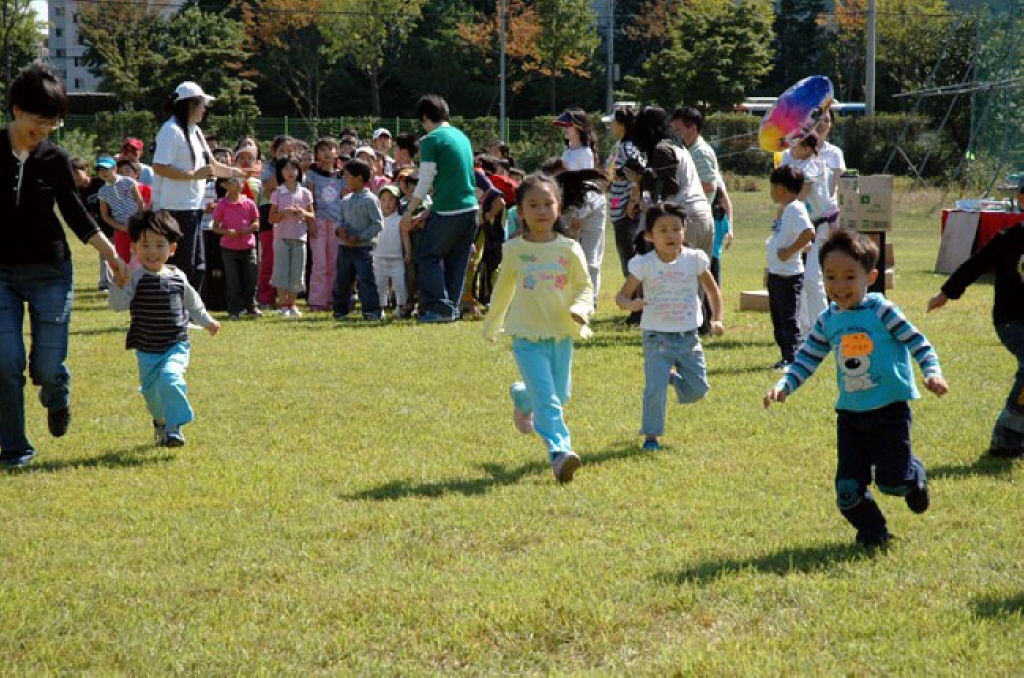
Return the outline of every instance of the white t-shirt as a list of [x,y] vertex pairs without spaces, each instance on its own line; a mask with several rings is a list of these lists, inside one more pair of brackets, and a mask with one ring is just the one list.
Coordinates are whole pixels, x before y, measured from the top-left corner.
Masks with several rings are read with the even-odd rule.
[[402,259],[404,254],[399,225],[402,217],[396,212],[390,215],[383,217],[382,224],[382,229],[378,237],[377,243],[373,253],[374,258],[387,259]]
[[699,276],[710,268],[707,255],[701,250],[685,248],[673,262],[663,262],[656,251],[634,257],[628,264],[629,273],[642,283],[645,302],[640,323],[641,329],[665,332],[687,332],[696,330],[702,323],[702,310],[698,294],[700,285]]
[[799,252],[793,255],[788,259],[782,262],[778,257],[778,249],[790,247],[805,231],[813,228],[805,206],[800,200],[794,200],[786,206],[771,235],[766,242],[768,271],[773,274],[785,276],[792,276],[804,273],[804,265]]
[[[188,138],[172,116],[164,123],[156,138],[156,148],[153,158],[153,165],[167,165],[183,171],[193,171],[207,164],[210,152],[199,126],[190,126]],[[152,189],[152,204],[154,209],[181,210],[197,210],[203,207],[206,184],[206,179],[202,178],[193,180],[171,180],[156,174]],[[188,152],[190,144],[194,153]]]
[[834,183],[832,170],[820,155],[802,159],[794,159],[787,150],[779,164],[780,167],[789,165],[799,169],[804,173],[805,181],[813,184],[807,196],[807,201],[812,219],[832,214],[838,210],[838,202],[833,196],[831,188]]
[[838,147],[826,141],[821,149],[819,149],[819,156],[825,163],[832,172],[829,189],[831,196],[835,194],[839,177],[845,172],[847,168],[843,151]]
[[561,156],[567,170],[593,169],[595,165],[594,153],[590,147],[582,146],[575,149],[566,147]]

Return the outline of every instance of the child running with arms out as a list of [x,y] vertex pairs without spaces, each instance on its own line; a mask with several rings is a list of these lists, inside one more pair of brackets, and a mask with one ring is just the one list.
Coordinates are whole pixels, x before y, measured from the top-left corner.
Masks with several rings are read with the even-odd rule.
[[836,477],[837,504],[841,514],[857,529],[856,542],[867,547],[884,546],[891,538],[884,517],[868,488],[873,479],[882,493],[903,497],[914,513],[924,513],[930,504],[924,465],[911,451],[911,412],[908,401],[919,397],[910,362],[912,355],[924,375],[926,389],[940,397],[948,391],[936,353],[928,341],[891,302],[878,293],[867,293],[875,279],[878,249],[870,239],[846,229],[839,229],[821,246],[820,257],[827,293],[833,302],[819,316],[795,360],[775,386],[764,396],[764,406],[785,401],[815,370],[830,350],[835,352],[839,395],[836,403],[838,462]]
[[[667,388],[673,385],[680,403],[694,403],[703,398],[710,388],[707,381],[705,356],[698,337],[698,329],[704,321],[697,288],[704,287],[711,309],[710,333],[716,335],[723,334],[721,294],[712,273],[707,255],[702,251],[685,246],[685,211],[671,202],[649,208],[646,214],[644,239],[654,245],[654,251],[634,257],[628,264],[629,274],[615,301],[622,310],[642,313],[640,324],[643,335],[645,383],[641,432],[645,437],[643,449],[649,451],[662,449],[658,438],[664,434]],[[642,283],[644,298],[632,298]]]
[[131,310],[131,319],[125,347],[136,351],[140,380],[140,388],[153,421],[156,444],[175,448],[186,444],[180,428],[194,420],[194,413],[188,401],[184,376],[189,360],[188,326],[191,318],[212,335],[219,333],[220,325],[206,310],[199,296],[183,272],[166,263],[176,250],[182,235],[180,227],[167,211],[144,211],[132,218],[128,225],[132,252],[141,265],[122,286],[118,280],[110,289],[108,303],[114,311]]
[[582,461],[573,448],[570,434],[564,418],[564,407],[570,398],[573,340],[589,338],[591,332],[586,322],[593,309],[593,289],[583,252],[579,244],[565,236],[559,219],[560,197],[558,185],[551,177],[536,174],[527,177],[515,192],[519,218],[524,230],[522,237],[507,241],[503,247],[502,264],[493,292],[490,309],[483,324],[483,336],[493,342],[503,330],[512,337],[513,353],[522,379],[511,386],[515,426],[525,435],[536,431],[547,445],[549,461],[556,480],[561,483],[570,482]]

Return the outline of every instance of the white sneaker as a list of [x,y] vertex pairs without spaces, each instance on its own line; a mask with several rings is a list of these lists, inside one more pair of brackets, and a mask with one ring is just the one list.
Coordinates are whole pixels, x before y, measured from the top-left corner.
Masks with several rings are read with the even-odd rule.
[[302,316],[301,310],[300,312],[299,309],[295,307],[291,307],[289,310],[289,315],[292,317],[298,317]]
[[571,452],[559,453],[553,458],[551,464],[555,479],[560,483],[567,483],[572,481],[576,471],[581,465],[581,459],[575,452]]

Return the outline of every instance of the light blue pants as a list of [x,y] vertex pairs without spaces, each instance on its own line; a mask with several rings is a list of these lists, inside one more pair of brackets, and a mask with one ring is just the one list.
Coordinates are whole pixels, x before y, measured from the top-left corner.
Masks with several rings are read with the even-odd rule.
[[177,427],[191,422],[194,418],[194,413],[187,399],[187,388],[184,377],[189,360],[190,346],[188,342],[179,342],[163,353],[136,352],[139,370],[140,384],[140,391],[144,397],[150,414],[155,421],[165,422],[168,427]]
[[704,398],[710,388],[707,382],[705,356],[696,331],[681,333],[673,333],[644,330],[643,335],[645,382],[641,431],[645,436],[662,436],[664,432],[668,388],[670,384],[670,368],[675,367],[679,376],[671,380],[680,403],[692,403]]
[[571,339],[533,341],[521,338],[514,338],[512,345],[514,356],[524,383],[534,418],[534,429],[547,445],[550,459],[558,454],[572,451],[571,436],[564,419],[564,406],[570,398],[571,386],[571,368],[573,352],[573,343]]

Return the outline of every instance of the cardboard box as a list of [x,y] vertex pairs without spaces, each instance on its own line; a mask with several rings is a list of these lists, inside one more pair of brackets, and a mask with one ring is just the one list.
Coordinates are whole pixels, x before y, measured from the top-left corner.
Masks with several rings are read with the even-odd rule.
[[838,200],[840,208],[840,224],[844,227],[860,231],[888,231],[892,229],[893,215],[893,198],[894,184],[892,175],[872,175],[868,176],[841,177],[839,181]]
[[887,268],[885,274],[885,289],[894,289],[895,270],[894,268]]
[[767,290],[758,290],[756,291],[741,291],[740,296],[740,311],[769,312],[769,302]]

